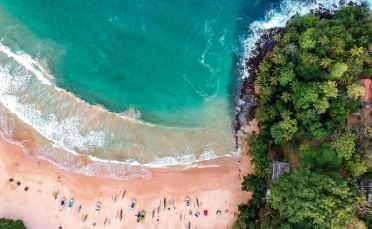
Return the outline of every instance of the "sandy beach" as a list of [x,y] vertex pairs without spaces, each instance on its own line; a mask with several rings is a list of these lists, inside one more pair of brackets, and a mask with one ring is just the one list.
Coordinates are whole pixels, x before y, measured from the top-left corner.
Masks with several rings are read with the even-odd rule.
[[[231,228],[237,216],[237,206],[247,201],[251,194],[241,191],[242,176],[251,171],[250,160],[245,152],[241,158],[224,157],[204,162],[204,164],[217,164],[219,167],[201,168],[193,168],[182,170],[175,168],[152,169],[152,178],[148,180],[134,178],[128,181],[124,181],[94,177],[71,173],[58,169],[49,162],[26,156],[21,147],[0,139],[0,182],[1,186],[0,197],[0,217],[23,220],[27,228],[134,228]],[[136,213],[141,210],[146,210],[146,216],[143,224],[136,222]],[[98,215],[95,211],[95,207],[99,200],[103,205]],[[129,210],[132,199],[136,200],[137,205],[133,212]],[[186,196],[190,196],[190,210],[186,208],[185,200]],[[72,209],[68,209],[68,202],[71,197],[75,200]],[[61,199],[66,199],[65,206],[61,208]],[[194,215],[199,212],[199,217]]]

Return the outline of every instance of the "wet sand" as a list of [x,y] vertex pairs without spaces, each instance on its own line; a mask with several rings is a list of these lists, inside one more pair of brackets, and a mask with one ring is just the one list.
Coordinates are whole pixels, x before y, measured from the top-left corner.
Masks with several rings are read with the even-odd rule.
[[[84,228],[188,228],[189,224],[191,228],[230,228],[234,222],[238,213],[237,206],[250,198],[251,194],[241,191],[242,176],[252,171],[249,156],[243,156],[238,158],[224,157],[209,161],[203,162],[203,164],[217,164],[219,167],[201,168],[192,168],[185,170],[174,168],[152,169],[152,176],[150,180],[135,178],[128,181],[124,181],[94,177],[71,173],[58,169],[49,162],[26,156],[21,147],[0,139],[0,202],[0,217],[19,219],[23,220],[27,228]],[[143,225],[136,222],[136,215],[139,210],[146,210],[146,215]],[[95,214],[95,206],[98,200],[102,202],[102,207],[99,214]],[[131,199],[136,199],[137,205],[134,211],[129,211]],[[186,195],[190,197],[191,201],[190,211],[186,208],[185,199]],[[74,198],[74,205],[70,211],[67,206],[69,198]],[[66,198],[65,207],[61,209],[60,200]],[[204,216],[204,210],[208,210],[208,215]],[[201,213],[199,217],[194,216],[197,212]],[[82,221],[87,214],[86,222]],[[249,133],[251,128],[246,128]],[[219,210],[222,214],[216,214]]]

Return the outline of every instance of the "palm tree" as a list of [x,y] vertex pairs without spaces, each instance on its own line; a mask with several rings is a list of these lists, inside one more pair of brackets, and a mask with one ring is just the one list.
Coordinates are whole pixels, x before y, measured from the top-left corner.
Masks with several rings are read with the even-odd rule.
[[272,86],[276,86],[278,82],[277,77],[270,77],[269,82],[270,80],[270,85]]
[[319,37],[319,43],[323,46],[329,43],[329,38],[327,36],[323,35],[324,36]]
[[360,57],[365,51],[363,47],[359,47],[357,48],[353,48],[349,51],[352,57]]
[[328,58],[325,58],[321,60],[320,65],[324,68],[328,68],[332,63],[334,61]]
[[280,97],[283,101],[287,103],[289,100],[290,102],[290,93],[286,92],[282,93],[281,97]]

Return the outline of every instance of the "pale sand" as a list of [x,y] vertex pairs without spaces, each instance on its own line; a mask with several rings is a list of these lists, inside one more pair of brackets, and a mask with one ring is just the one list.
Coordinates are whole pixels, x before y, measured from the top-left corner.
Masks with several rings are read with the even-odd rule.
[[[152,169],[152,176],[151,180],[135,179],[127,181],[122,181],[92,177],[67,172],[59,169],[48,162],[29,157],[24,154],[21,147],[9,143],[1,138],[0,145],[0,217],[19,219],[23,220],[27,228],[65,228],[171,228],[186,228],[190,222],[191,228],[231,228],[236,218],[238,211],[237,206],[242,203],[246,203],[252,194],[241,191],[242,176],[251,172],[250,160],[248,156],[243,156],[239,158],[230,158],[226,157],[207,162],[203,164],[217,164],[221,166],[210,168],[194,168],[185,170],[169,169]],[[67,210],[67,204],[61,211],[59,202],[63,195],[68,200],[74,197],[75,203],[72,210]],[[147,210],[144,224],[137,223],[135,215],[141,209]],[[190,215],[185,206],[185,198],[188,194],[191,199],[191,209],[194,214]],[[128,211],[131,199],[137,199],[137,208],[132,212]],[[95,205],[97,201],[102,201],[102,209],[99,215],[95,215]],[[81,218],[84,214],[88,214],[87,220],[83,223]],[[59,192],[57,200],[52,196],[55,191]],[[119,218],[121,208],[123,212],[123,218],[121,222]],[[200,207],[196,206],[196,197],[201,202]],[[203,215],[204,209],[208,209],[208,216]],[[166,209],[164,209],[163,200],[164,196],[166,200]],[[82,207],[80,213],[76,211],[81,203]],[[200,211],[199,218],[194,215],[196,211]],[[126,195],[122,200],[122,193],[126,189]],[[216,215],[216,210],[221,210],[221,215]],[[26,186],[30,187],[28,191],[23,190]],[[102,225],[107,217],[106,226]],[[156,213],[152,219],[152,210]],[[15,183],[21,182],[20,187]],[[9,183],[10,178],[15,180]]]

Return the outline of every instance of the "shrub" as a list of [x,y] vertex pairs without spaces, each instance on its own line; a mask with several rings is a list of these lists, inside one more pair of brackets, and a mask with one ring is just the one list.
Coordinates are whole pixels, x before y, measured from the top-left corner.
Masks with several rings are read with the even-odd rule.
[[24,229],[26,228],[21,220],[14,220],[2,218],[0,220],[0,228],[3,229]]

